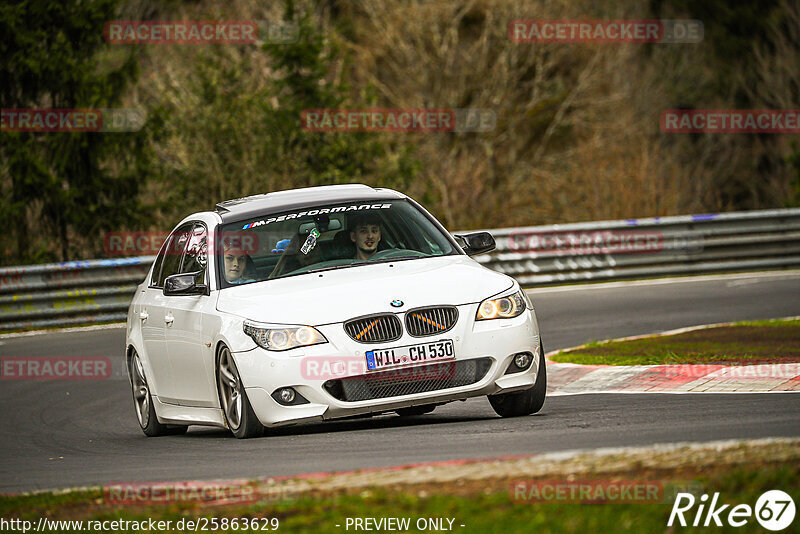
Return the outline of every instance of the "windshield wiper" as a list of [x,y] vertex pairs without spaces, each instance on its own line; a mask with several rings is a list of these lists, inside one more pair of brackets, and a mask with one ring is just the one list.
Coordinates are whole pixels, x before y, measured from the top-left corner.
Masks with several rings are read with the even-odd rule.
[[288,273],[288,275],[292,275],[297,274],[297,275],[304,274],[320,272],[345,268],[350,267],[354,265],[360,265],[366,262],[355,262],[355,263],[339,265],[306,270],[299,273]]
[[429,258],[435,256],[429,255],[424,256],[400,256],[372,261],[367,260],[367,263],[376,264],[393,262],[394,261],[401,261],[415,259],[424,259]]
[[429,258],[435,256],[400,256],[396,257],[378,260],[356,260],[352,263],[306,270],[299,272],[291,272],[274,279],[279,279],[292,276],[296,276],[304,274],[315,273],[346,268],[365,265],[374,265],[384,263],[389,263],[395,261],[400,261]]

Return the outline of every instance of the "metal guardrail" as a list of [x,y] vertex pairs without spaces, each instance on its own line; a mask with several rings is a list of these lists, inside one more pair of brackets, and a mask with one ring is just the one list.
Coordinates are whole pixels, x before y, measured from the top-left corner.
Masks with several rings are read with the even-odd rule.
[[[490,230],[497,242],[497,250],[474,258],[491,269],[511,275],[526,287],[583,282],[800,267],[800,209],[783,209],[720,214],[681,216],[498,229]],[[136,286],[144,279],[154,256],[93,260],[19,267],[0,268],[0,331],[64,325],[124,321],[129,303]]]
[[136,287],[145,277],[155,257],[150,256],[116,259],[91,260],[5,268],[0,268],[0,331],[65,325],[121,321],[125,321],[127,309]]
[[498,245],[493,253],[475,257],[477,261],[492,269],[513,276],[524,286],[537,286],[580,282],[613,280],[800,267],[800,209],[782,209],[718,214],[663,217],[490,230]]

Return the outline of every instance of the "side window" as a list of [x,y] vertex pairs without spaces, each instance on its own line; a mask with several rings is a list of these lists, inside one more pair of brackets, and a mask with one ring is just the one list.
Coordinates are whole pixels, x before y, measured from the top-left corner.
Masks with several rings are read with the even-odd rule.
[[184,273],[198,272],[196,279],[196,283],[203,283],[207,264],[207,248],[208,240],[206,227],[202,224],[196,223],[189,234],[181,268],[179,272]]
[[191,235],[193,223],[188,223],[180,227],[170,235],[165,248],[165,254],[160,274],[158,278],[158,287],[163,287],[164,281],[168,276],[179,273],[184,251]]
[[167,246],[169,238],[165,240],[165,244],[156,259],[154,265],[152,273],[149,284],[150,287],[154,287],[158,285],[158,281],[164,258],[166,252],[168,247]]

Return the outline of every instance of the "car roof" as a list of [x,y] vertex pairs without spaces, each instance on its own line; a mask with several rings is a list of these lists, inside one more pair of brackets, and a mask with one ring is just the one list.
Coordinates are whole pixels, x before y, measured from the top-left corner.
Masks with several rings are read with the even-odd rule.
[[288,190],[256,195],[224,201],[217,204],[215,210],[219,215],[224,223],[242,220],[262,215],[266,213],[275,213],[297,209],[302,209],[320,205],[341,202],[354,202],[403,199],[408,197],[396,191],[384,188],[375,188],[362,184],[343,184],[339,185],[321,186]]

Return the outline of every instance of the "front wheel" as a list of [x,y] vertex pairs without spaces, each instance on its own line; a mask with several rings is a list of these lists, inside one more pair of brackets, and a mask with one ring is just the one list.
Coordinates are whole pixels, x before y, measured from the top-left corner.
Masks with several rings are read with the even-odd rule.
[[133,349],[130,361],[130,374],[134,405],[138,421],[141,428],[145,435],[152,437],[166,435],[182,434],[186,432],[189,426],[184,425],[166,425],[159,422],[156,415],[151,395],[140,358],[137,352]]
[[227,347],[223,346],[219,353],[217,379],[220,402],[225,418],[228,427],[237,438],[242,439],[260,436],[264,431],[264,427],[257,418],[249,402],[237,368],[230,351]]
[[502,417],[514,417],[533,414],[541,410],[545,401],[547,388],[546,367],[544,357],[544,351],[540,345],[540,362],[536,380],[533,387],[527,390],[519,392],[494,395],[487,396],[491,405],[495,412]]

